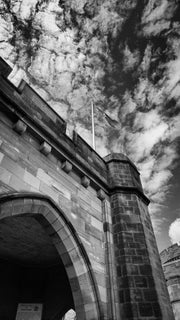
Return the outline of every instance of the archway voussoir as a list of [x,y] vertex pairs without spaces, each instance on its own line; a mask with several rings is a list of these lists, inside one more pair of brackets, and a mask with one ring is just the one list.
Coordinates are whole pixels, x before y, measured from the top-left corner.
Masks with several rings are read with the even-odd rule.
[[22,206],[21,214],[25,214],[28,213],[28,214],[32,212],[33,204],[24,204],[23,208]]
[[[62,254],[61,257],[62,260],[64,265],[66,268],[72,265],[72,262],[68,253],[66,252]],[[76,280],[77,282],[77,278],[75,278]]]
[[58,241],[60,242],[56,243],[55,248],[56,246],[56,249],[60,255],[61,256],[67,252],[67,251],[63,243],[64,242]]
[[[95,302],[96,301],[94,295],[93,287],[92,286],[90,282],[88,286],[89,290],[87,292],[87,290],[84,292],[83,293],[84,304],[91,304]],[[86,275],[87,279],[89,279],[89,275],[87,273]]]
[[87,273],[87,269],[84,263],[82,263],[82,262],[79,258],[79,261],[73,263],[76,273],[77,276],[80,276]]
[[[84,305],[80,304],[80,305],[76,307],[76,314],[78,314],[78,320],[85,320],[86,319],[86,320],[88,319],[83,316],[85,315]],[[95,318],[98,319],[98,318],[99,317]]]
[[90,311],[96,313],[96,309],[95,308],[94,303],[88,302],[90,303],[85,303],[85,305],[84,306],[86,311]]
[[71,236],[70,235],[64,239],[63,238],[63,242],[66,248],[67,252],[69,252],[70,253],[73,249],[77,247],[77,245],[73,240]]
[[[73,278],[72,278],[70,283],[72,291],[75,292],[75,296],[73,297],[76,297],[76,295],[80,295],[81,297],[80,285],[79,287],[78,279],[79,278],[75,277]],[[82,300],[81,298],[81,302],[82,304]]]
[[24,206],[24,199],[20,198],[22,199],[14,199],[12,202],[12,215],[19,215],[23,213],[24,213],[24,208],[23,210]]
[[[54,238],[54,237],[58,238],[56,240],[57,244],[59,241],[59,237],[58,237],[56,232],[51,224],[46,220],[44,222],[44,217],[41,215],[37,218],[39,222],[43,225],[44,229],[51,239],[53,240]],[[55,242],[53,241],[54,243],[55,245]]]
[[53,210],[49,210],[49,211],[45,216],[45,217],[48,221],[48,222],[52,224],[58,219],[59,219],[59,216],[58,214],[55,210],[51,211]]
[[57,232],[61,230],[64,226],[62,224],[60,219],[59,218],[53,222],[52,225],[53,229]]
[[89,280],[89,272],[87,272],[78,276],[78,280],[81,288],[82,288],[84,294],[88,291],[86,290],[88,286],[89,290],[90,290],[91,286],[91,284]]
[[12,215],[13,207],[12,201],[7,202],[9,203],[5,203],[1,204],[0,209],[0,219],[7,217]]
[[86,320],[96,320],[98,317],[95,305],[94,303],[88,303],[90,304],[85,304],[85,307],[84,305],[86,316]]
[[71,232],[67,229],[62,228],[57,232],[61,240],[63,241],[71,236]]
[[78,246],[75,247],[69,252],[73,263],[75,263],[79,261],[83,264],[84,264],[84,262],[82,258],[81,257],[81,253]]
[[76,272],[78,276],[86,273],[87,271],[87,267],[82,258],[78,247],[74,247],[69,253],[73,264],[75,268]]
[[49,211],[50,213],[50,209],[47,205],[43,204],[40,204],[38,209],[38,213],[43,215],[45,218],[47,214],[48,216]]
[[33,204],[34,203],[34,199],[32,198],[24,198],[23,200],[24,204]]
[[40,205],[36,203],[33,203],[31,210],[31,212],[29,213],[34,214],[38,214],[38,211],[40,207]]
[[68,275],[69,280],[70,280],[75,277],[77,277],[77,276],[75,272],[75,270],[72,264],[70,266],[66,267],[66,271]]
[[36,206],[38,206],[42,205],[44,201],[40,199],[34,198],[33,200],[33,204]]
[[[79,306],[79,308],[83,307],[84,309],[84,302],[82,300],[82,296],[80,291],[79,290],[77,291],[76,292],[74,296],[74,303],[76,306],[77,309]],[[76,281],[77,283],[77,278]],[[71,288],[73,289],[72,286]]]

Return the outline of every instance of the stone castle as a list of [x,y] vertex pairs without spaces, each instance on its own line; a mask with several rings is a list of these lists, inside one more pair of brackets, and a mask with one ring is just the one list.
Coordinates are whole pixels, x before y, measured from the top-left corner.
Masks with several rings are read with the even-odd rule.
[[0,320],[29,319],[34,316],[39,320],[61,320],[68,310],[75,309],[77,320],[173,320],[174,318],[147,207],[149,202],[143,191],[138,170],[128,157],[122,154],[111,154],[102,159],[75,131],[72,140],[66,134],[66,122],[50,108],[50,106],[23,80],[17,89],[7,78],[12,69],[1,58],[0,63],[0,257],[0,277],[1,281],[0,292]]

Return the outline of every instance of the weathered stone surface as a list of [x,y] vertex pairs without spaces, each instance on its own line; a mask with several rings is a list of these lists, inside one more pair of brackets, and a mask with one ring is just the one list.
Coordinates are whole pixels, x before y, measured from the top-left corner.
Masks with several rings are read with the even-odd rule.
[[69,173],[72,169],[72,164],[70,162],[66,161],[62,163],[62,170],[63,170],[67,173]]
[[17,133],[22,134],[26,131],[27,127],[25,123],[20,120],[19,120],[14,124],[13,128]]
[[90,185],[90,181],[88,177],[84,176],[81,180],[82,185],[86,188]]
[[47,155],[51,153],[51,149],[52,149],[50,145],[46,142],[44,142],[40,145],[40,149],[41,153],[42,153],[47,156]]
[[[173,319],[172,310],[170,306],[168,296],[166,292],[166,286],[164,281],[159,257],[155,239],[147,209],[148,200],[142,193],[142,188],[139,180],[137,180],[137,171],[134,167],[132,172],[131,168],[132,165],[128,159],[123,156],[114,155],[114,160],[113,155],[106,159],[109,170],[110,183],[114,191],[111,197],[112,226],[114,239],[118,285],[120,292],[120,301],[125,319],[138,319],[151,317],[155,320],[157,316],[163,319]],[[150,299],[152,292],[154,298]],[[124,191],[122,186],[125,186]],[[125,297],[125,291],[127,294]]]

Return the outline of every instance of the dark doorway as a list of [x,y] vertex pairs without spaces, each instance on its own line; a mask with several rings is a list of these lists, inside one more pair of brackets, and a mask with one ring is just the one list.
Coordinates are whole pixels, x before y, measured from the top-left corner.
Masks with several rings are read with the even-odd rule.
[[0,302],[0,319],[7,320],[15,320],[17,309],[19,303],[39,303],[43,305],[42,320],[59,320],[69,309],[74,308],[72,293],[67,275],[64,266],[58,253],[50,238],[41,225],[35,218],[29,217],[9,217],[0,221]]

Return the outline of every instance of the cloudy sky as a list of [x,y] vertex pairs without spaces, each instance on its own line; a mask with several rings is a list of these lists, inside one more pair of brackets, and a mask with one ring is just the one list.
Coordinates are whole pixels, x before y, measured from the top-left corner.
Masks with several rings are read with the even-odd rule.
[[[180,198],[179,194],[180,186],[180,98],[180,5],[178,0],[51,0],[0,0],[0,55],[10,64],[14,67],[10,79],[16,86],[23,77],[68,123],[68,130],[69,136],[74,128],[91,145],[91,104],[94,103],[96,139],[96,150],[103,157],[110,152],[125,152],[134,162],[140,171],[145,193],[151,200],[150,211],[157,240],[160,251],[171,244],[180,240]],[[104,112],[111,117],[117,125],[111,126],[104,116]]]

